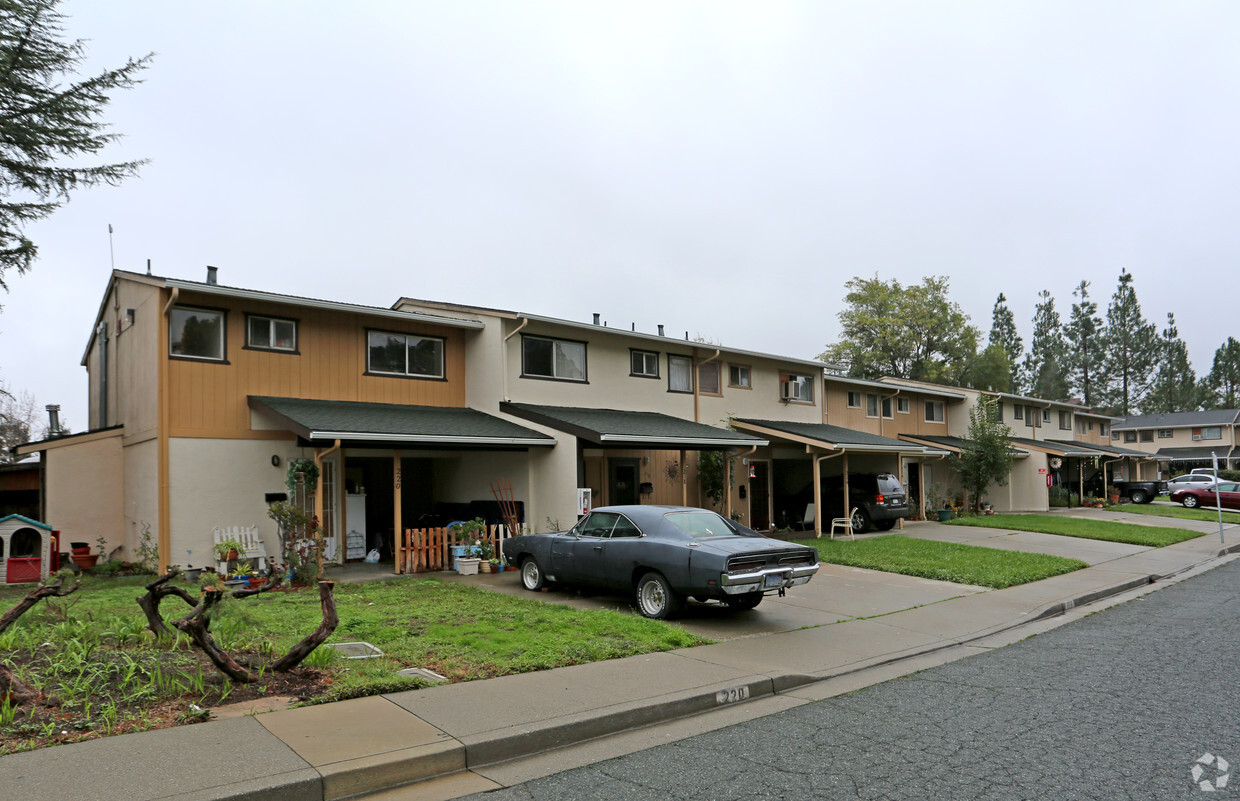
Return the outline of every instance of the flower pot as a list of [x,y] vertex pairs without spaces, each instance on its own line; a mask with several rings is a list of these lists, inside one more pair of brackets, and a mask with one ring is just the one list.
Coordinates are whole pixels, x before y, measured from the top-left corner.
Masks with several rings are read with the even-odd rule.
[[461,575],[478,575],[481,559],[473,557],[462,557],[457,560],[457,572]]
[[481,561],[479,565],[479,573],[489,573],[493,572],[493,567],[490,562],[486,561]]
[[1117,494],[1108,496],[1108,500],[1109,500],[1111,504],[1118,504],[1120,500],[1120,496]]
[[248,587],[252,589],[263,586],[267,581],[266,577],[258,576],[248,578]]
[[93,568],[97,563],[99,557],[98,554],[86,553],[81,553],[73,552],[72,557],[75,564],[80,568],[84,569]]
[[937,510],[938,522],[942,523],[949,522],[952,518],[953,512],[949,509],[940,509],[942,510]]

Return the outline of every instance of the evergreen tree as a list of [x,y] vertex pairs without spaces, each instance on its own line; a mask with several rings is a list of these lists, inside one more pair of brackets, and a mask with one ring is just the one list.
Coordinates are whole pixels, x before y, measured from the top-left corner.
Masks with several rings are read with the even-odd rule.
[[85,40],[64,41],[63,16],[56,9],[61,0],[0,0],[0,288],[5,288],[4,273],[11,268],[23,274],[36,258],[37,246],[23,235],[24,225],[47,217],[69,199],[70,190],[102,184],[115,185],[137,173],[142,161],[87,166],[81,161],[119,138],[101,118],[113,92],[139,84],[138,74],[149,65],[152,54],[90,77],[78,78],[76,71],[86,59]]
[[1167,328],[1163,330],[1160,342],[1160,353],[1157,370],[1151,390],[1141,410],[1145,413],[1167,413],[1198,410],[1202,398],[1196,375],[1190,363],[1186,343],[1179,337],[1173,314],[1167,313]]
[[1065,339],[1067,346],[1066,366],[1071,390],[1079,396],[1087,408],[1094,408],[1099,400],[1097,391],[1101,373],[1105,335],[1104,323],[1098,311],[1097,303],[1089,299],[1088,290],[1090,282],[1083,280],[1073,291],[1073,295],[1079,299],[1073,304],[1070,319],[1065,329]]
[[1014,314],[1007,305],[1007,300],[1004,294],[1000,293],[995,303],[992,314],[992,324],[989,335],[989,346],[1000,346],[1006,354],[1010,366],[1009,381],[1009,389],[1004,391],[1013,391],[1017,386],[1019,381],[1018,368],[1023,351],[1023,341],[1017,332]]
[[1011,377],[1013,370],[1007,354],[1001,345],[991,344],[969,361],[967,368],[956,385],[987,391],[1009,393],[1015,390]]
[[1125,270],[1121,271],[1116,290],[1107,309],[1107,327],[1103,363],[1107,384],[1105,396],[1111,415],[1128,416],[1137,413],[1148,392],[1158,358],[1160,342],[1155,325],[1144,320],[1133,286],[1133,276]]
[[1065,366],[1067,349],[1060,320],[1053,297],[1047,289],[1038,294],[1041,299],[1035,309],[1033,339],[1023,367],[1023,388],[1029,395],[1043,399],[1059,401],[1067,399],[1069,394]]
[[1211,371],[1207,376],[1204,383],[1208,394],[1205,403],[1212,409],[1234,409],[1240,407],[1240,342],[1230,336],[1227,341],[1216,350]]

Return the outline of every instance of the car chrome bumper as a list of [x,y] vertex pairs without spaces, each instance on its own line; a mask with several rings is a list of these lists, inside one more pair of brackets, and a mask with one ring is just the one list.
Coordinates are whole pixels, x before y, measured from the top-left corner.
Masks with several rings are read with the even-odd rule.
[[770,567],[742,573],[721,573],[719,585],[726,594],[741,594],[756,591],[775,591],[807,583],[819,569],[819,564],[791,567]]

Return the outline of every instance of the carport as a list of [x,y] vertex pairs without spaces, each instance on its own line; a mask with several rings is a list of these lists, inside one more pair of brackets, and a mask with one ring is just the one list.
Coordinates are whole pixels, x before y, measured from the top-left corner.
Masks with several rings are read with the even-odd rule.
[[[1114,483],[1114,473],[1108,474],[1107,469],[1109,465],[1120,463],[1121,469],[1125,463],[1130,463],[1132,470],[1129,480],[1135,480],[1139,478],[1138,464],[1142,462],[1150,461],[1154,458],[1151,454],[1141,451],[1114,446],[1080,441],[1048,440],[1049,443],[1082,450],[1091,450],[1097,453],[1100,461],[1100,469],[1103,475],[1104,489]],[[1120,476],[1129,476],[1127,471]],[[1081,493],[1083,499],[1083,489]]]
[[849,470],[855,467],[900,475],[900,459],[907,456],[922,459],[926,457],[940,458],[947,455],[947,451],[827,424],[750,419],[735,419],[732,426],[738,430],[766,438],[778,447],[803,449],[804,456],[788,467],[794,469],[808,461],[812,473],[814,530],[817,537],[823,532],[822,463],[837,457],[840,461],[845,514],[852,508],[849,490]]
[[[953,436],[919,435],[901,434],[899,439],[915,444],[938,449],[957,456],[962,452],[965,442],[964,438]],[[1005,503],[996,503],[995,508],[999,511],[1009,511],[1019,507],[1013,496],[1013,489],[1017,484],[1018,474],[1026,471],[1014,465],[1006,486],[1008,490]],[[1031,456],[1028,451],[1013,447],[1009,450],[1015,460],[1027,460]],[[925,518],[924,492],[921,501],[921,516]],[[989,489],[985,497],[996,497]]]

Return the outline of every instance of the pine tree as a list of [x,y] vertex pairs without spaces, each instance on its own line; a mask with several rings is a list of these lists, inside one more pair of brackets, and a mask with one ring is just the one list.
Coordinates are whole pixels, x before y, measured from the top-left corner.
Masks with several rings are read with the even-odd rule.
[[1105,334],[1104,322],[1098,312],[1097,303],[1089,299],[1088,290],[1090,282],[1083,280],[1073,291],[1073,295],[1079,299],[1073,304],[1070,319],[1065,329],[1065,338],[1067,349],[1065,365],[1068,369],[1069,383],[1072,391],[1078,394],[1087,408],[1094,408],[1098,401],[1097,387],[1100,382]]
[[1047,289],[1038,294],[1041,299],[1035,309],[1033,338],[1023,366],[1023,377],[1024,389],[1029,395],[1047,400],[1066,400],[1069,394],[1065,368],[1066,353],[1067,349],[1059,316],[1053,298]]
[[1216,350],[1211,371],[1205,379],[1204,384],[1209,393],[1206,402],[1210,408],[1221,409],[1234,409],[1240,406],[1240,342],[1230,336],[1227,341]]
[[992,324],[989,335],[989,345],[1001,347],[1006,354],[1010,367],[1010,378],[1009,385],[1013,390],[1018,386],[1020,357],[1023,353],[1023,341],[1017,332],[1014,314],[1007,305],[1007,300],[1004,294],[1000,292],[994,306],[992,316]]
[[1160,352],[1157,370],[1151,390],[1141,410],[1145,413],[1167,413],[1198,410],[1200,404],[1201,394],[1195,373],[1190,363],[1186,343],[1179,337],[1173,314],[1167,313],[1167,328],[1163,330],[1160,342]]
[[8,289],[3,279],[6,270],[28,271],[37,254],[37,246],[23,234],[24,225],[47,217],[68,200],[71,190],[103,184],[115,185],[137,173],[142,160],[85,167],[81,159],[97,153],[120,137],[100,118],[113,92],[139,84],[138,74],[149,65],[152,54],[91,77],[77,79],[76,71],[86,59],[85,40],[64,41],[63,16],[56,9],[61,0],[0,0],[0,288]]
[[1125,270],[1121,271],[1116,290],[1107,309],[1107,327],[1103,363],[1107,384],[1105,397],[1111,413],[1120,416],[1135,414],[1140,408],[1148,392],[1158,357],[1159,341],[1156,326],[1144,319],[1133,286],[1133,276]]

